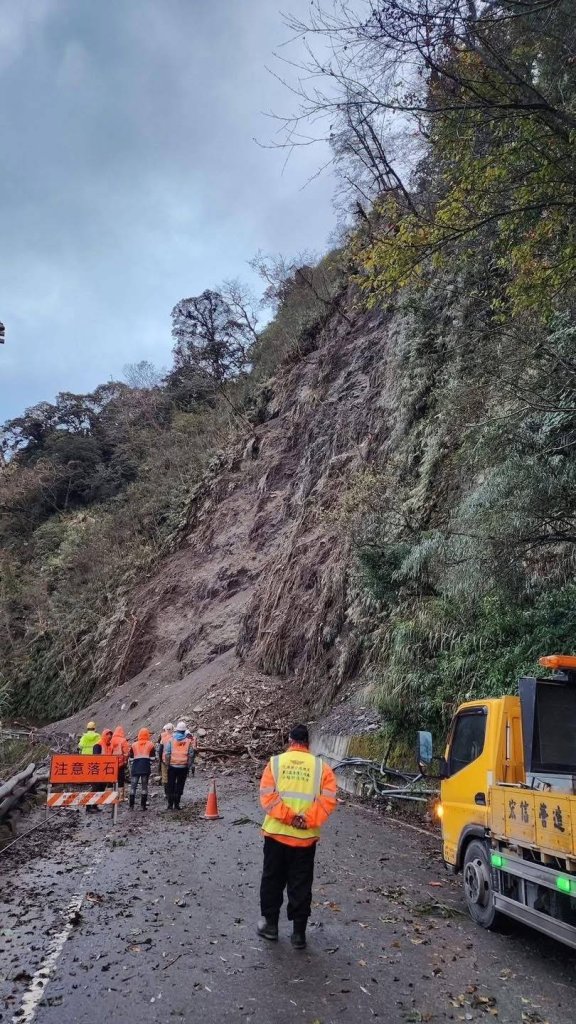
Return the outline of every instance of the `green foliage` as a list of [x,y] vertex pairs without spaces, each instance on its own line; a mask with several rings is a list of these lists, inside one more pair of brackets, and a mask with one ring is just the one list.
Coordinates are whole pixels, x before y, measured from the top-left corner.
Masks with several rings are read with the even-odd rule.
[[429,272],[451,266],[457,252],[460,267],[477,262],[479,247],[490,246],[490,274],[480,287],[492,309],[503,317],[528,311],[547,316],[562,307],[564,289],[573,285],[576,268],[576,204],[574,199],[576,74],[571,54],[575,36],[573,13],[567,0],[554,0],[548,12],[523,10],[509,18],[505,4],[495,4],[491,17],[484,18],[471,11],[462,13],[463,34],[426,57],[427,111],[420,115],[420,131],[425,124],[427,150],[413,194],[401,189],[387,190],[376,202],[373,218],[377,228],[367,235],[363,228],[351,247],[359,266],[357,281],[373,304],[410,283],[426,281]]
[[377,697],[392,729],[404,734],[425,723],[442,727],[458,702],[469,697],[513,692],[517,675],[535,669],[539,655],[556,651],[571,653],[576,649],[576,619],[573,578],[576,549],[576,332],[569,314],[560,316],[547,328],[537,321],[518,320],[495,332],[475,311],[474,289],[453,288],[440,314],[436,300],[447,280],[445,274],[425,292],[412,294],[398,309],[390,330],[389,401],[394,403],[394,430],[379,473],[371,472],[355,485],[347,519],[359,558],[354,583],[369,614],[361,627],[369,634]]
[[339,306],[339,299],[347,282],[343,267],[341,253],[337,250],[327,253],[315,266],[281,265],[276,271],[273,279],[263,260],[257,263],[265,279],[274,281],[269,286],[270,300],[276,307],[274,318],[261,332],[251,349],[250,355],[255,377],[261,379],[268,377],[286,360],[296,361],[314,349],[319,331]]
[[576,633],[576,586],[571,584],[539,594],[530,602],[513,602],[497,594],[464,603],[443,597],[422,601],[412,608],[396,608],[381,637],[385,667],[377,682],[379,702],[390,723],[405,732],[428,725],[443,729],[460,701],[515,692],[517,677],[538,670],[538,658],[545,653],[573,651]]

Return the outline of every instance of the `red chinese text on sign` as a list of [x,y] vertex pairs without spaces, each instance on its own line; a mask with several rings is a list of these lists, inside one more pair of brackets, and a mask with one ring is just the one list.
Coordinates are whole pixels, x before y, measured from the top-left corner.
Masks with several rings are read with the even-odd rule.
[[49,782],[53,785],[57,784],[116,783],[118,779],[118,757],[106,755],[80,755],[58,754],[51,757]]

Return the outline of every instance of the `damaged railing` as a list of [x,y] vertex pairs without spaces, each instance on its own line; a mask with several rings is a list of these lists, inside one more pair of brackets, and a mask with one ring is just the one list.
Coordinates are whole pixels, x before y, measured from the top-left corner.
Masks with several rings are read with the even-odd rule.
[[10,815],[36,786],[38,781],[36,774],[36,765],[32,763],[0,786],[0,823],[9,822]]
[[359,757],[346,757],[332,766],[336,774],[344,775],[352,784],[354,791],[368,798],[386,798],[425,803],[438,796],[439,790],[430,786],[421,772],[410,772],[391,768],[384,763]]

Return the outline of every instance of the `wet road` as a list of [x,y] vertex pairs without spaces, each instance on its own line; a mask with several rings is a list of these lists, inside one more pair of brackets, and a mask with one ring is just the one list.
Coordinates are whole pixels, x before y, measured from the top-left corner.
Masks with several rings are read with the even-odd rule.
[[46,829],[50,839],[44,854],[19,863],[27,841],[0,859],[0,1021],[45,1024],[85,1024],[128,1017],[142,1024],[199,1019],[207,1023],[259,1021],[263,1024],[358,1024],[375,1019],[391,1024],[495,1019],[504,1024],[574,1024],[576,987],[575,954],[525,929],[514,928],[510,935],[489,934],[475,927],[463,911],[459,885],[445,873],[439,858],[439,842],[354,805],[341,805],[325,829],[317,857],[315,901],[307,951],[291,949],[288,924],[284,918],[279,944],[268,944],[256,936],[261,843],[255,782],[245,779],[223,779],[219,789],[221,821],[201,820],[207,784],[201,777],[187,791],[188,806],[179,818],[160,809],[164,803],[157,794],[148,813],[121,808],[119,825],[113,831],[108,813],[79,818],[62,811]]

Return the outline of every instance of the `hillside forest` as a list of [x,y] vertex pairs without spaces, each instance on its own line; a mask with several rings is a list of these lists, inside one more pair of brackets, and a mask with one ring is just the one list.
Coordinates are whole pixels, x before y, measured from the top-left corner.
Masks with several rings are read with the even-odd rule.
[[223,452],[247,445],[265,418],[279,381],[298,372],[320,343],[345,330],[353,337],[370,316],[385,345],[386,406],[374,404],[382,428],[361,463],[343,479],[336,507],[318,512],[344,535],[347,629],[353,629],[359,654],[349,670],[396,733],[445,723],[459,699],[511,691],[516,676],[534,669],[541,653],[576,653],[576,319],[576,24],[572,0],[374,0],[359,3],[313,4],[307,24],[287,17],[290,36],[307,39],[306,61],[286,96],[291,112],[278,116],[280,146],[308,144],[312,133],[330,142],[337,179],[338,245],[321,257],[255,256],[263,293],[257,297],[240,281],[208,282],[200,295],[174,300],[172,365],[161,372],[146,361],[127,367],[122,381],[109,382],[84,395],[62,393],[4,424],[0,440],[0,715],[44,722],[66,716],[139,669],[126,656],[133,589],[181,545],[206,474],[213,473]]

